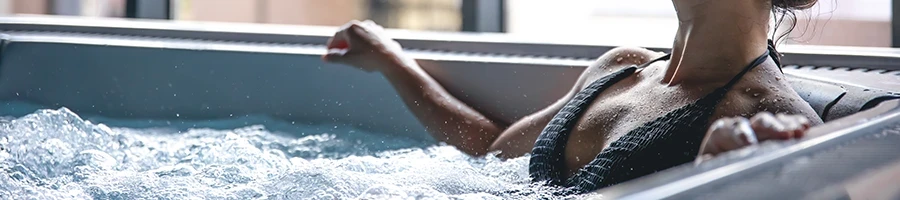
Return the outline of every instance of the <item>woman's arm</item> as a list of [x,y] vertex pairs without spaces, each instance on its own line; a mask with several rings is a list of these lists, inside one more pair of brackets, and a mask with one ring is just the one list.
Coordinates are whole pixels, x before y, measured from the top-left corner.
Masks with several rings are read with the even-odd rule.
[[[502,157],[517,157],[530,152],[538,135],[558,111],[583,87],[586,76],[600,76],[621,67],[633,64],[642,64],[659,53],[640,48],[616,48],[604,54],[581,75],[568,93],[553,104],[510,125],[490,120],[484,115],[448,93],[443,87],[421,68],[415,60],[405,55],[400,46],[393,40],[384,36],[381,27],[371,22],[354,22],[348,24],[328,42],[329,53],[324,56],[324,60],[353,66],[366,71],[378,71],[384,75],[397,91],[407,106],[435,139],[450,144],[471,155],[483,155],[490,151],[500,150]],[[644,55],[627,60],[616,59],[620,54]]]
[[389,81],[397,91],[406,105],[435,139],[455,146],[465,153],[472,155],[482,155],[486,153],[493,142],[508,125],[489,120],[486,116],[456,98],[446,91],[443,87],[421,68],[415,60],[405,55],[398,43],[381,34],[381,27],[369,21],[363,22],[354,21],[345,26],[328,43],[329,53],[322,58],[327,61],[350,65],[364,70],[381,72]]
[[483,114],[462,102],[450,94],[412,59],[398,53],[394,62],[390,62],[388,66],[384,66],[381,71],[397,91],[407,106],[435,139],[450,144],[471,155],[482,155],[488,152],[490,146],[508,125],[490,120]]

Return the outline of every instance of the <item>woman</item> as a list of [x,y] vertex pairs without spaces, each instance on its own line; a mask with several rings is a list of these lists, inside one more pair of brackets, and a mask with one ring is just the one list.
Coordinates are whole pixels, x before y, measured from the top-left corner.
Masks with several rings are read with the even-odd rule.
[[[512,124],[491,121],[478,111],[453,97],[403,52],[400,45],[383,34],[380,27],[371,22],[351,22],[340,30],[328,43],[329,53],[322,58],[327,61],[346,64],[371,72],[381,72],[395,87],[406,104],[435,138],[476,156],[499,150],[502,157],[516,157],[531,153],[530,173],[534,180],[564,186],[571,192],[581,193],[626,181],[693,160],[698,156],[713,155],[765,140],[799,138],[809,126],[822,123],[811,107],[791,88],[780,71],[777,54],[767,37],[770,14],[777,10],[787,12],[811,7],[817,0],[673,0],[680,24],[670,55],[632,47],[620,47],[605,53],[584,71],[572,89],[557,102]],[[753,116],[749,121],[741,116]]]

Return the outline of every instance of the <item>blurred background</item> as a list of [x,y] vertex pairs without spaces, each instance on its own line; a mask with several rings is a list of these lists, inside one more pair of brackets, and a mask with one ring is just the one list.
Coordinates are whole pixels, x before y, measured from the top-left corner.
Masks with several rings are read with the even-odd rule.
[[[567,38],[577,40],[589,40],[600,37],[609,38],[636,38],[651,40],[655,43],[670,43],[677,24],[674,11],[670,0],[639,0],[617,1],[585,0],[555,0],[551,1],[535,0],[0,0],[0,14],[7,15],[21,14],[66,15],[92,17],[116,17],[164,19],[172,20],[307,25],[338,26],[352,19],[371,19],[388,28],[434,31],[464,32],[498,32],[525,37],[548,38]],[[816,7],[797,13],[798,23],[787,42],[795,44],[882,47],[892,47],[892,0],[821,0]]]

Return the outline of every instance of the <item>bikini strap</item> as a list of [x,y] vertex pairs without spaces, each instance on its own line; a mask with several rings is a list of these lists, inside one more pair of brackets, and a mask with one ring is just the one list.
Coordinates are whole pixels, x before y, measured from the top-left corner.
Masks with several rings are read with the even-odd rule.
[[671,58],[671,54],[667,54],[663,56],[650,61],[635,67],[638,69],[642,69],[647,67],[653,63],[663,60],[668,60]]
[[[767,55],[772,58],[775,63],[783,73],[781,62],[781,54],[776,50],[774,42],[772,39],[768,39],[767,42],[767,47],[768,53],[762,55]],[[651,64],[662,60],[668,60],[670,59],[672,54],[670,53],[663,56],[640,65],[636,68],[641,69],[647,67]],[[757,60],[761,59],[765,60],[763,58],[758,58]],[[754,65],[749,68],[756,66]],[[744,71],[750,71],[748,70],[750,69],[746,70]],[[763,57],[765,56],[760,56]]]
[[[757,66],[762,64],[763,63],[771,56],[772,52],[767,49],[765,53],[758,57],[751,63],[747,66],[738,74],[729,81],[726,85],[722,87],[722,89],[727,90],[731,88],[734,85],[748,72]],[[776,65],[777,63],[779,61],[776,61]]]
[[783,73],[781,62],[781,54],[776,50],[775,45],[773,40],[769,39],[768,42],[768,46],[767,48],[769,52],[769,56],[772,57],[773,61],[775,62],[781,72]]

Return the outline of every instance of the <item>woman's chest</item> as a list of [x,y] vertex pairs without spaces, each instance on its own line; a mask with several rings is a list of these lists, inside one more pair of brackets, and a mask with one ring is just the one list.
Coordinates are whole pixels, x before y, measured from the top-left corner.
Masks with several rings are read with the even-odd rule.
[[[667,115],[674,112],[683,112],[681,108],[694,103],[708,92],[699,91],[690,91],[674,87],[667,87],[650,84],[632,83],[624,80],[623,83],[617,84],[599,93],[596,99],[585,106],[581,115],[573,121],[572,131],[566,144],[565,155],[567,168],[570,173],[587,164],[599,153],[613,142],[637,128],[647,126],[648,122],[659,120],[670,121],[679,121],[671,119],[666,119]],[[707,105],[712,107],[711,111],[715,109],[716,105]]]

